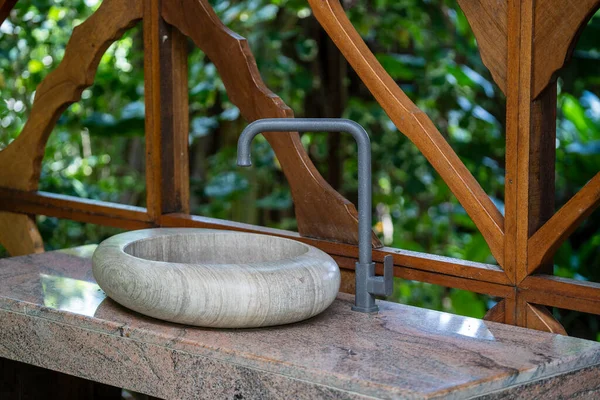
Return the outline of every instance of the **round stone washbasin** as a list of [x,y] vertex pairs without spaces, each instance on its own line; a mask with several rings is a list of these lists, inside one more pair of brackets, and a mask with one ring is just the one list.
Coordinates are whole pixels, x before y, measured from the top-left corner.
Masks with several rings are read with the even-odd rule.
[[267,326],[291,323],[309,318],[325,310],[335,300],[340,284],[340,274],[338,266],[331,257],[317,248],[295,241],[273,236],[218,230],[179,228],[163,228],[134,231],[116,235],[100,243],[93,256],[93,274],[98,284],[108,296],[125,307],[149,316],[168,321],[205,327],[242,328]]

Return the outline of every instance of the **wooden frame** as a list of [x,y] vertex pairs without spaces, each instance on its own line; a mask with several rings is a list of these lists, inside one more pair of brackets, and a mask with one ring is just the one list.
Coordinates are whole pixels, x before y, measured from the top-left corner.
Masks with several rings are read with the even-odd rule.
[[[40,84],[31,116],[20,136],[0,153],[0,241],[14,255],[41,251],[41,241],[31,216],[38,214],[129,229],[159,226],[206,227],[264,233],[292,238],[315,246],[334,256],[343,271],[343,291],[353,291],[353,265],[357,257],[356,208],[328,185],[312,165],[296,135],[266,135],[280,161],[293,193],[300,234],[291,232],[189,215],[187,77],[186,35],[214,61],[230,97],[248,121],[260,118],[293,116],[291,110],[263,84],[246,40],[224,27],[205,0],[105,0],[96,13],[74,31],[61,65]],[[393,255],[396,276],[496,296],[503,299],[485,316],[490,320],[561,333],[565,331],[543,306],[600,314],[600,284],[551,276],[552,257],[560,245],[600,203],[600,173],[555,214],[554,210],[554,185],[556,89],[555,75],[568,59],[580,31],[600,5],[600,0],[569,2],[554,0],[458,0],[477,37],[483,61],[507,99],[506,166],[506,214],[501,214],[428,117],[413,104],[381,66],[348,20],[338,0],[308,0],[314,15],[401,132],[410,138],[442,177],[482,233],[499,265],[490,265],[385,247],[373,236],[374,258],[380,268],[384,255]],[[82,90],[91,84],[101,55],[115,39],[140,20],[144,24],[147,160],[147,208],[118,205],[37,191],[41,159],[47,138],[58,117],[68,104],[78,100]],[[4,19],[17,1],[0,1],[0,20]],[[234,58],[235,71],[228,66]]]

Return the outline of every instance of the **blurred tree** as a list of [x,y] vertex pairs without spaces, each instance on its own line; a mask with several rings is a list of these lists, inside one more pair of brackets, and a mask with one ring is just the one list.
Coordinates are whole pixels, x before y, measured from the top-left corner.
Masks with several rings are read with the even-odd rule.
[[[319,26],[304,0],[211,0],[225,24],[248,39],[266,82],[300,117],[346,117],[361,123],[372,136],[374,166],[374,228],[386,245],[489,263],[494,261],[484,240],[445,184],[414,146],[396,129]],[[503,211],[505,99],[479,57],[475,40],[468,23],[455,0],[374,0],[344,0],[350,19],[387,71],[447,136],[448,141],[499,208]],[[143,71],[141,29],[135,28],[109,49],[102,59],[94,86],[84,92],[82,101],[70,107],[61,118],[47,148],[40,189],[90,198],[144,205]],[[260,136],[255,147],[255,169],[241,170],[235,166],[235,141],[244,124],[237,109],[229,100],[214,65],[190,44],[190,164],[193,213],[288,229],[296,229],[290,192],[269,144]],[[64,0],[60,1],[22,0],[0,28],[0,93],[5,101],[0,110],[0,149],[17,136],[26,120],[36,86],[59,62],[72,29],[98,8],[98,0]],[[563,204],[600,169],[600,78],[598,74],[600,15],[595,15],[582,35],[571,64],[562,72],[559,82],[557,145],[557,207]],[[353,141],[344,135],[303,134],[302,141],[323,176],[348,199],[356,201],[356,150]],[[594,213],[561,248],[555,260],[557,274],[583,280],[600,280],[600,212]],[[494,299],[423,283],[402,281],[397,284],[394,300],[481,318]],[[48,248],[65,247],[98,241],[116,231],[111,229],[42,217],[38,220]],[[588,338],[598,335],[598,321],[588,316],[556,310],[569,331]]]

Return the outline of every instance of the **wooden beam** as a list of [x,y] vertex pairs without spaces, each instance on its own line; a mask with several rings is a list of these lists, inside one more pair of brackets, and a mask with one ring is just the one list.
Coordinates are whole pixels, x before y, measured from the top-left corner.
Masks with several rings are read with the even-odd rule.
[[522,282],[519,288],[519,293],[527,302],[554,307],[600,315],[600,283],[594,282],[581,281],[548,275],[535,275],[527,278]]
[[[556,115],[556,83],[551,83],[536,96],[533,83],[534,75],[533,65],[535,20],[535,0],[508,0],[508,29],[511,33],[508,38],[507,115],[506,151],[505,246],[505,270],[512,281],[517,285],[530,274],[528,262],[529,239],[554,213],[554,190]],[[531,304],[518,291],[514,302],[505,304],[504,315],[506,320],[510,320],[519,325],[558,332],[560,325],[544,308]],[[551,272],[552,265],[550,263],[544,267],[547,272]]]
[[135,229],[148,228],[153,226],[145,208],[112,203],[44,192],[26,192],[0,188],[0,209],[17,213],[43,215],[54,217],[127,229]]
[[159,26],[160,46],[160,68],[161,128],[161,158],[162,176],[161,183],[163,199],[161,213],[167,213],[179,212],[190,213],[189,170],[189,113],[188,90],[188,40],[180,31],[164,22],[161,17]]
[[162,213],[162,177],[161,150],[162,129],[161,122],[161,99],[160,94],[161,81],[160,54],[161,50],[160,41],[160,0],[143,0],[143,24],[144,46],[144,77],[145,111],[146,179],[146,205],[149,216],[156,221]]
[[575,230],[600,204],[600,171],[535,233],[529,240],[529,250],[528,259],[529,273],[539,272],[539,268],[544,265],[551,263],[552,258],[560,246]]

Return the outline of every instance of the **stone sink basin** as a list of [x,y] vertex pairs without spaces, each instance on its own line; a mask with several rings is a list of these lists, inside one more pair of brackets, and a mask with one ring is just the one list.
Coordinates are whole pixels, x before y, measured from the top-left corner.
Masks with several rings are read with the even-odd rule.
[[133,231],[113,236],[100,244],[93,255],[93,274],[98,284],[113,300],[130,309],[152,317],[178,323],[207,327],[230,328],[248,328],[292,323],[309,318],[325,310],[335,300],[340,284],[340,274],[338,266],[331,257],[317,248],[295,241],[274,236],[218,230],[182,228],[162,228]]

